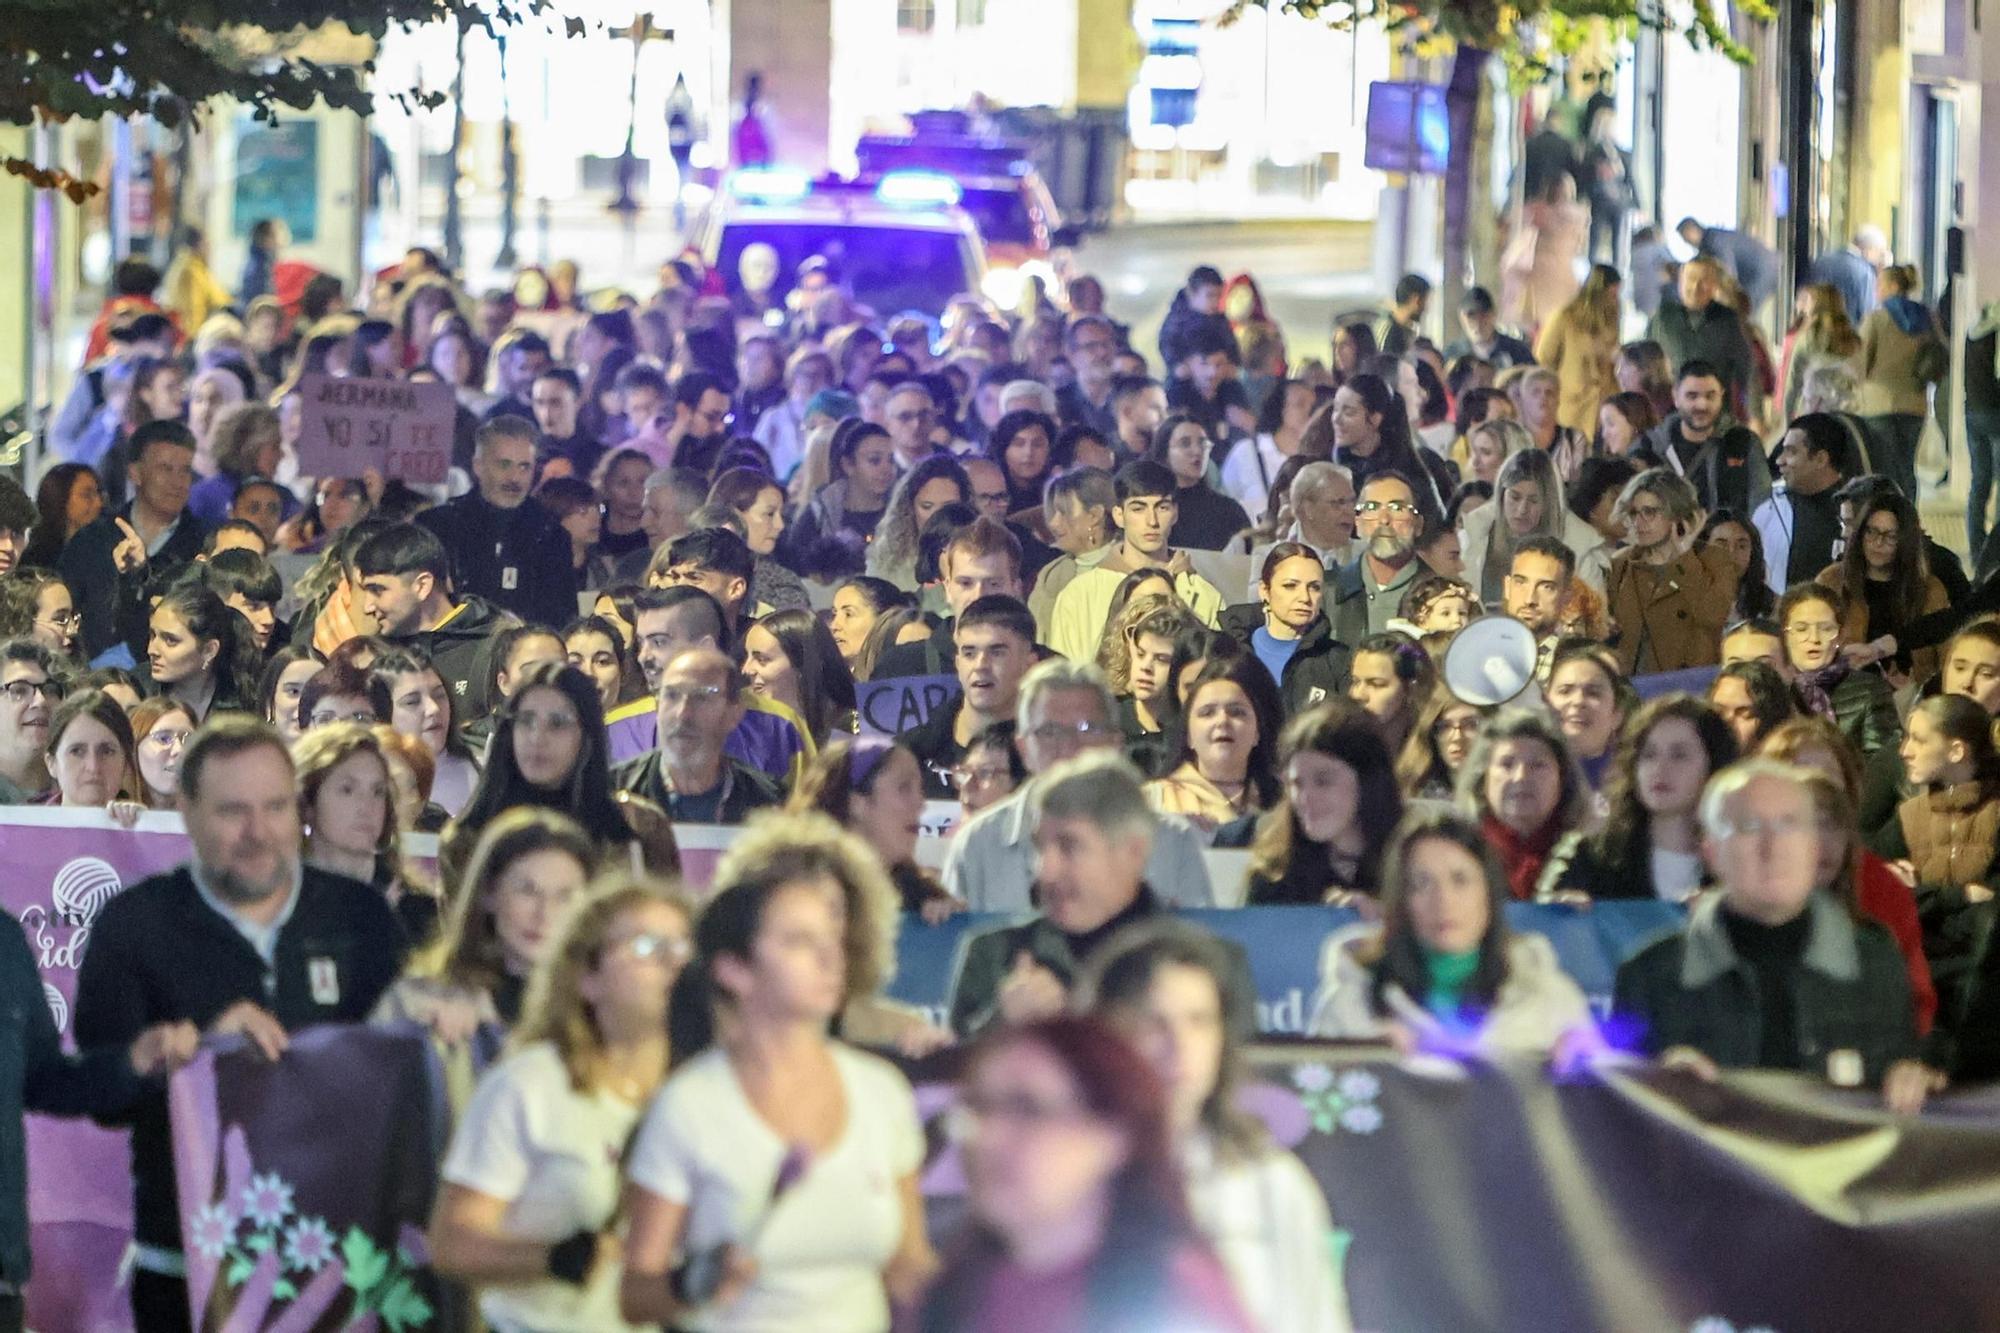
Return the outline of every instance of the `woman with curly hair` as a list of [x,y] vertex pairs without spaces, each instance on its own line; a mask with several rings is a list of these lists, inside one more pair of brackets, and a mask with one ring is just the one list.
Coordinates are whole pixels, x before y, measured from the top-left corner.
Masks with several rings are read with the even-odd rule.
[[937,454],[923,460],[897,480],[868,550],[867,571],[910,593],[917,591],[918,538],[930,516],[948,504],[970,504],[972,488],[961,464],[948,454]]

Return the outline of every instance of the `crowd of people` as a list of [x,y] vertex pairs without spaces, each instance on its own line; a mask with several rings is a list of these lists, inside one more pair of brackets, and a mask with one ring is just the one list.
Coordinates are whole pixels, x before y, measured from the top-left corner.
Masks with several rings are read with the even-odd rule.
[[[273,1060],[311,1023],[415,1023],[439,1049],[454,1107],[429,1251],[493,1329],[1333,1330],[1347,1325],[1319,1187],[1236,1103],[1256,1014],[1245,953],[1174,916],[1175,907],[1338,905],[1357,916],[1324,940],[1310,1033],[1450,1053],[1656,1058],[1703,1076],[1759,1067],[1874,1088],[1901,1114],[1950,1083],[2000,1074],[2000,982],[1986,949],[2000,836],[2000,581],[1969,579],[1918,518],[1911,396],[1874,412],[1849,400],[1857,378],[1920,373],[1907,273],[1882,269],[1883,320],[1840,334],[1841,290],[1818,284],[1782,374],[1765,374],[1709,229],[1705,252],[1669,276],[1600,266],[1535,328],[1503,328],[1493,296],[1473,288],[1437,340],[1424,278],[1406,278],[1379,319],[1340,325],[1329,364],[1292,358],[1252,279],[1197,267],[1144,349],[1085,275],[1005,313],[965,298],[940,321],[856,307],[831,260],[810,260],[788,307],[746,314],[693,259],[673,260],[650,298],[583,294],[572,265],[475,298],[420,249],[351,304],[331,278],[184,322],[152,301],[158,275],[123,266],[102,344],[52,425],[35,494],[0,481],[0,802],[179,813],[194,849],[186,866],[123,890],[92,925],[64,1058],[15,930],[0,945],[25,1023],[23,1102],[130,1125],[137,1224],[131,1295],[140,1328],[188,1326],[185,1255],[161,1081],[205,1036],[238,1035]],[[299,475],[300,378],[311,373],[449,383],[459,417],[449,483]],[[1684,904],[1686,924],[1625,962],[1603,1024],[1543,937],[1508,929],[1509,902]],[[969,1213],[934,1247],[920,1186],[925,1131],[895,1063],[969,1044],[951,1129],[964,1155]],[[965,911],[1010,915],[966,936],[943,1020],[887,997],[900,932]],[[1442,665],[1463,628],[1492,615],[1524,623],[1539,652],[1513,699],[1461,697]],[[937,704],[887,735],[861,725],[863,692],[886,681],[946,678]],[[740,825],[708,884],[683,886],[680,828]],[[10,1217],[0,1280],[27,1278],[17,1150]],[[1244,883],[1214,883],[1206,848],[1246,849]],[[941,860],[924,832],[940,801],[958,808]],[[408,832],[439,834],[436,867],[403,856]],[[1701,669],[1692,690],[1660,692],[1648,677]],[[1654,337],[1620,341],[1635,297]]]

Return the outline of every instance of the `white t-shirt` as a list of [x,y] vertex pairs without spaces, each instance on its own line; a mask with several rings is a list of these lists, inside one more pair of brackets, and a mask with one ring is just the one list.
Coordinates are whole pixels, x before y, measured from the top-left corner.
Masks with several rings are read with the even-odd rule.
[[[846,1123],[839,1142],[815,1160],[779,1202],[751,1251],[760,1269],[755,1283],[727,1309],[699,1312],[680,1321],[689,1330],[738,1333],[878,1333],[889,1326],[890,1314],[881,1274],[901,1241],[905,1225],[899,1183],[920,1167],[925,1147],[912,1092],[902,1075],[885,1062],[837,1044],[831,1048],[846,1098]],[[766,1213],[787,1146],[756,1113],[722,1049],[698,1055],[669,1079],[643,1121],[626,1169],[633,1182],[688,1210],[682,1252],[698,1253],[727,1242],[741,1243]]]
[[1260,1333],[1349,1333],[1351,1325],[1342,1273],[1335,1268],[1330,1251],[1331,1224],[1322,1190],[1292,1153],[1272,1146],[1250,1161],[1219,1162],[1212,1141],[1205,1134],[1197,1136],[1183,1152],[1190,1206],[1198,1229],[1211,1242],[1229,1273],[1241,1305]]
[[1700,854],[1676,852],[1655,846],[1651,851],[1652,879],[1656,894],[1665,901],[1678,904],[1686,902],[1700,888],[1703,870]]
[[[642,1109],[607,1092],[577,1093],[553,1045],[539,1042],[488,1069],[458,1124],[442,1171],[443,1180],[510,1203],[502,1227],[507,1236],[555,1243],[585,1229],[600,1230],[614,1213],[621,1186],[618,1164]],[[481,1314],[497,1328],[532,1328],[541,1333],[580,1333],[631,1328],[618,1316],[619,1265],[606,1262],[582,1288],[553,1279],[483,1288],[480,1297]]]

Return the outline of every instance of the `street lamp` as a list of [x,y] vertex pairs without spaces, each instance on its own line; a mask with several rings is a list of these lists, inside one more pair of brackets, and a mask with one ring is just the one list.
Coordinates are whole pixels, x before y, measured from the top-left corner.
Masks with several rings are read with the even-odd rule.
[[632,61],[628,92],[628,129],[617,172],[618,195],[611,205],[612,210],[630,215],[638,210],[639,204],[633,193],[633,179],[636,173],[636,157],[635,146],[638,109],[638,85],[641,48],[646,41],[661,38],[671,39],[673,30],[656,27],[650,13],[637,14],[626,32],[632,43]]

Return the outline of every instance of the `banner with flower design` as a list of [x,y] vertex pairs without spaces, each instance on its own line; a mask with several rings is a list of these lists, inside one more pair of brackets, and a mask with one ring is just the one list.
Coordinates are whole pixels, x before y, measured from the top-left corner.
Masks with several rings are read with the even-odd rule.
[[204,1054],[172,1080],[170,1100],[191,1309],[196,1329],[244,1333],[352,1329],[399,1333],[436,1327],[439,1296],[426,1264],[422,1233],[431,1206],[445,1120],[439,1074],[428,1043],[410,1031],[325,1026],[297,1034],[283,1059],[269,1062],[246,1047]]
[[[1325,1253],[1343,1282],[1358,1331],[1615,1330],[1619,1333],[1798,1333],[1805,1330],[1987,1330],[2000,1328],[2000,1271],[1980,1261],[2000,1231],[2000,1086],[1946,1094],[1915,1119],[1891,1117],[1871,1092],[1843,1092],[1795,1075],[1737,1074],[1711,1085],[1686,1074],[1623,1061],[1556,1078],[1540,1063],[1471,1064],[1431,1057],[1395,1062],[1378,1047],[1296,1042],[1255,1047],[1241,1100],[1321,1183],[1333,1222]],[[948,1230],[964,1215],[965,1176],[943,1126],[954,1095],[943,1074],[964,1057],[956,1052],[910,1068],[932,1151],[922,1179],[932,1224]]]

